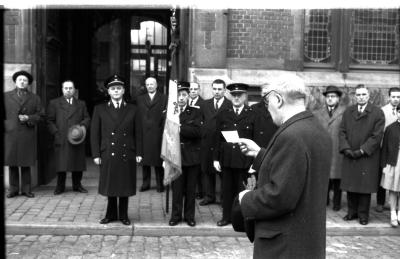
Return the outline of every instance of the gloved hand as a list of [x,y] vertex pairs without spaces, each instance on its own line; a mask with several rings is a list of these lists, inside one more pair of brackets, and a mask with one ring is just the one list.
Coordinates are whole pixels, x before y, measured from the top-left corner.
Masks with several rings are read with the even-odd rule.
[[349,150],[351,149],[348,149],[344,150],[344,155],[349,158],[352,159],[354,159],[354,156],[353,151]]
[[354,159],[360,159],[358,158],[362,157],[363,154],[362,154],[361,150],[358,149],[358,150],[351,151],[353,152],[353,155]]

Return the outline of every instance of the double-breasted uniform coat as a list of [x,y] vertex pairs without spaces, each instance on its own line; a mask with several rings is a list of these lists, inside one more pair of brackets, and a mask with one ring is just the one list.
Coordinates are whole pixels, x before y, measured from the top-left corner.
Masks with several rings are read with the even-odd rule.
[[79,125],[84,126],[88,131],[90,126],[90,118],[84,101],[74,98],[71,105],[64,96],[51,100],[48,106],[47,117],[48,130],[54,137],[56,172],[77,171],[86,171],[85,141],[77,145],[74,145],[69,142],[67,138],[69,128],[74,125]]
[[[27,167],[35,165],[37,157],[36,128],[37,123],[43,119],[44,115],[44,110],[41,104],[40,97],[29,91],[19,97],[17,94],[17,89],[4,93],[5,120],[4,123],[4,165],[9,166],[20,166]],[[28,121],[21,123],[18,118],[18,114],[25,114],[29,116]]]
[[245,105],[239,115],[236,114],[232,106],[218,113],[216,121],[216,144],[214,152],[214,161],[219,161],[222,171],[222,186],[223,200],[222,205],[223,211],[222,220],[230,222],[231,216],[231,210],[234,198],[243,188],[243,181],[246,181],[248,175],[247,173],[253,159],[245,155],[241,151],[238,143],[230,143],[226,141],[221,132],[224,131],[231,131],[236,130],[240,138],[253,139],[254,133],[254,128],[255,114],[251,107]]
[[97,105],[94,110],[91,126],[91,142],[92,156],[101,158],[99,185],[99,194],[111,197],[128,197],[136,194],[136,156],[142,156],[141,128],[138,110],[134,105],[124,102],[120,109],[115,109],[111,101],[107,103]]
[[347,149],[356,150],[361,148],[366,154],[357,160],[346,157],[343,158],[341,188],[349,192],[369,194],[377,191],[378,186],[380,151],[380,146],[383,135],[385,120],[382,110],[369,102],[360,116],[356,105],[351,106],[344,111],[339,133],[339,150],[342,152]]
[[325,199],[328,186],[329,171],[331,159],[331,141],[329,136],[314,116],[308,110],[295,115],[287,120],[277,131],[266,148],[262,148],[254,161],[253,166],[259,173],[257,189],[244,194],[241,200],[241,210],[245,219],[254,221],[254,258],[325,258],[326,234],[326,216]]
[[271,116],[268,110],[268,109],[263,101],[260,102],[251,106],[255,113],[256,119],[254,123],[254,133],[253,140],[258,146],[262,147],[266,147],[268,144],[270,140],[276,131],[278,127],[274,124]]
[[172,183],[173,197],[172,210],[171,219],[178,221],[182,219],[182,207],[184,207],[184,220],[194,220],[195,212],[195,199],[196,183],[200,165],[200,153],[201,131],[202,119],[200,109],[187,105],[184,111],[179,115],[180,123],[180,135],[182,164],[182,174]]

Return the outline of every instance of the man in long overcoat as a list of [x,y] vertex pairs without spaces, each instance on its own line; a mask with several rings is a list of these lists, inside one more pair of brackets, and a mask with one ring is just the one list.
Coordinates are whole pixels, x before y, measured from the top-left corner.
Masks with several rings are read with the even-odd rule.
[[339,149],[344,155],[342,167],[342,172],[341,189],[347,191],[348,209],[347,215],[343,219],[346,221],[359,218],[360,224],[364,225],[368,224],[371,195],[371,193],[377,192],[378,186],[380,145],[383,134],[385,122],[385,118],[381,109],[368,102],[369,98],[369,90],[363,85],[357,85],[355,95],[357,104],[348,107],[344,112],[339,134]]
[[143,182],[140,190],[141,192],[150,189],[151,175],[151,166],[155,167],[157,191],[162,193],[164,190],[163,182],[164,172],[162,165],[162,159],[160,158],[162,137],[163,130],[166,113],[167,96],[158,91],[157,90],[157,82],[155,78],[150,77],[145,80],[147,93],[139,96],[137,102],[138,104],[139,114],[141,118],[143,137],[141,145],[143,146],[143,158],[141,162],[143,171]]
[[203,121],[201,145],[201,170],[204,192],[204,199],[199,204],[203,206],[214,203],[216,200],[216,172],[213,166],[213,156],[216,140],[216,118],[218,113],[232,106],[232,102],[225,97],[226,85],[224,81],[220,79],[215,79],[212,84],[212,88],[213,98],[204,101],[203,105],[201,106],[201,110],[203,117]]
[[119,75],[114,75],[106,80],[106,85],[111,99],[108,103],[100,104],[95,107],[91,124],[91,146],[94,163],[100,166],[99,191],[100,194],[108,197],[107,211],[105,216],[100,222],[102,225],[119,219],[125,225],[130,225],[130,221],[128,217],[128,197],[136,194],[136,161],[141,159],[142,150],[141,143],[141,126],[137,108],[133,105],[126,102],[122,99],[125,90],[123,80]]
[[268,107],[274,122],[279,128],[266,148],[259,148],[253,140],[240,139],[240,149],[246,154],[254,157],[253,166],[259,173],[257,187],[254,191],[244,190],[239,195],[239,200],[244,219],[254,221],[254,258],[325,258],[326,236],[326,206],[325,206],[331,156],[331,144],[330,137],[315,117],[305,108],[305,99],[308,93],[302,80],[296,76],[290,74],[275,78],[269,84],[269,93],[264,97],[268,103]]
[[340,210],[341,206],[341,198],[342,192],[340,188],[340,182],[341,176],[343,155],[339,151],[339,130],[341,123],[343,114],[345,110],[344,106],[340,105],[340,98],[342,94],[338,87],[334,86],[328,86],[323,93],[325,97],[325,104],[319,109],[314,112],[314,115],[317,117],[324,128],[328,132],[331,137],[332,143],[332,160],[330,172],[330,176],[328,192],[327,197],[327,204],[329,204],[329,192],[331,188],[333,191],[333,210],[336,211]]
[[30,166],[35,165],[37,148],[36,143],[36,124],[43,119],[44,113],[39,96],[29,91],[27,87],[32,83],[33,79],[32,75],[25,71],[19,71],[13,74],[12,78],[16,86],[14,90],[9,91],[4,94],[5,115],[4,128],[4,165],[9,166],[9,192],[6,197],[11,198],[19,195],[19,166],[21,169],[21,194],[31,198],[35,196],[31,191],[31,175]]
[[87,193],[86,189],[82,187],[81,182],[83,172],[86,168],[85,140],[71,143],[68,139],[69,130],[73,126],[78,126],[86,128],[80,130],[85,131],[90,127],[90,119],[85,102],[74,97],[75,91],[75,87],[73,81],[64,81],[62,84],[62,90],[63,96],[50,101],[47,112],[47,123],[49,131],[54,137],[55,156],[55,160],[57,176],[57,185],[54,194],[59,195],[65,191],[66,171],[71,172],[72,176],[73,190],[78,192]]

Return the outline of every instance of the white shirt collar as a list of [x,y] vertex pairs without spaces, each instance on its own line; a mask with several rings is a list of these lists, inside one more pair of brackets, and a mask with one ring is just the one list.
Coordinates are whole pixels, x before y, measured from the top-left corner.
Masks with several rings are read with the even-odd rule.
[[189,100],[189,104],[191,104],[195,105],[195,104],[199,98],[199,96],[195,97],[197,98],[191,99]]
[[111,100],[114,106],[114,108],[117,108],[117,103],[119,103],[119,108],[123,107],[122,106],[123,101],[121,100],[117,101],[113,100]]
[[218,100],[214,98],[214,107],[217,102],[218,104],[218,108],[220,108],[224,100],[224,97],[222,97],[222,98]]
[[151,100],[153,99],[156,93],[157,92],[152,92],[154,93],[148,93]]
[[244,107],[244,105],[240,106],[242,107],[233,107],[234,112],[236,113],[236,110],[239,109],[238,113],[239,112],[240,115]]

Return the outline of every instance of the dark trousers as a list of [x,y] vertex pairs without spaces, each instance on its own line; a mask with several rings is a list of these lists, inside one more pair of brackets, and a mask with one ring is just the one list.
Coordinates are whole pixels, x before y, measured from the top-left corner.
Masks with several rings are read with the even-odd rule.
[[380,185],[383,172],[381,171],[383,170],[380,166],[379,171],[379,179],[378,183],[377,200],[377,205],[382,205],[382,207],[385,203],[386,195],[386,189],[382,188]]
[[341,203],[342,190],[340,188],[340,184],[341,180],[339,179],[331,179],[330,178],[329,183],[327,198],[327,205],[329,205],[329,199],[330,195],[329,194],[332,189],[333,192],[333,207],[339,207],[340,209]]
[[231,213],[233,201],[236,195],[244,189],[243,182],[247,183],[248,173],[248,169],[244,169],[234,168],[223,167],[222,170],[223,174],[222,175],[222,189],[223,199],[222,204],[223,214],[222,219],[230,222],[231,218]]
[[371,194],[369,193],[366,194],[362,193],[347,192],[348,210],[348,215],[357,215],[361,219],[369,219],[369,212],[370,208]]
[[182,173],[177,179],[173,181],[172,186],[172,206],[171,219],[178,221],[182,219],[182,208],[184,208],[184,220],[194,220],[195,216],[195,191],[196,183],[200,169],[199,164],[194,166],[182,166]]
[[196,185],[196,194],[199,194],[200,196],[204,196],[205,190],[204,191],[202,176],[200,166],[199,166],[198,170],[199,170],[197,174]]
[[216,200],[216,174],[215,169],[211,166],[209,166],[207,170],[201,172],[201,176],[203,184],[202,183],[204,194],[204,199],[207,200],[213,201]]
[[[142,187],[145,188],[150,188],[151,184],[151,166],[143,165],[142,169],[143,171],[143,180]],[[156,182],[157,190],[164,190],[163,181],[164,175],[164,171],[163,167],[155,166]]]
[[19,168],[21,168],[21,191],[22,193],[26,193],[31,192],[31,172],[30,167],[26,167],[22,166],[21,167],[15,166],[10,166],[9,169],[9,189],[10,193],[18,193],[19,191]]
[[[82,176],[83,175],[82,171],[73,171],[72,173],[71,171],[72,177],[72,182],[73,188],[77,188],[81,186],[81,182]],[[64,190],[65,188],[66,176],[66,172],[58,172],[57,175],[57,188]]]
[[128,208],[128,197],[108,197],[107,209],[105,217],[112,220],[120,219],[128,219],[128,212],[127,214]]

